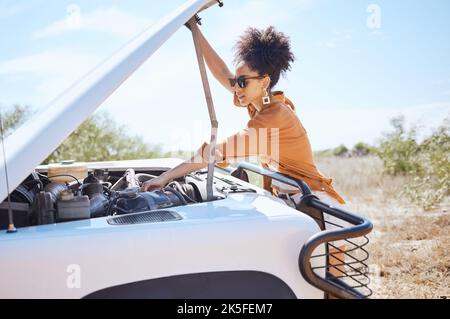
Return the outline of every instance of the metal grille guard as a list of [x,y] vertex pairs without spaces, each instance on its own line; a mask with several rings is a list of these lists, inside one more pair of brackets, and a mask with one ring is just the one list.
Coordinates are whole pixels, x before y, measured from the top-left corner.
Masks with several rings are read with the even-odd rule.
[[[369,287],[370,281],[368,274],[368,268],[365,262],[370,255],[363,247],[370,242],[366,236],[373,228],[372,221],[341,209],[333,207],[319,200],[311,191],[307,184],[301,181],[247,162],[242,162],[230,175],[249,182],[245,171],[250,171],[280,181],[298,188],[303,194],[300,203],[296,208],[316,220],[322,231],[312,236],[301,248],[298,261],[300,272],[307,282],[324,292],[326,298],[332,296],[344,299],[361,299],[369,297],[372,293]],[[326,265],[322,266],[312,267],[311,259],[326,257]],[[331,215],[336,220],[349,224],[344,226],[335,222],[327,221],[323,214]],[[350,243],[350,247],[343,250],[332,242],[339,241],[345,241],[346,247]],[[313,255],[314,250],[325,243],[325,253]],[[313,270],[325,269],[325,277],[321,276]],[[338,229],[326,230],[326,225],[331,225]],[[338,262],[330,265],[330,257]],[[338,275],[330,273],[331,269],[340,274]],[[334,252],[330,253],[330,248],[334,248]]]

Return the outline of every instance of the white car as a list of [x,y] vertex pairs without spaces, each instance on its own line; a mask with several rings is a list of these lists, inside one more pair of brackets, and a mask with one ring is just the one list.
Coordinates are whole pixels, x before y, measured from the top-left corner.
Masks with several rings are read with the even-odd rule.
[[[182,177],[158,191],[139,193],[138,188],[144,182],[179,164],[180,159],[158,159],[96,163],[38,166],[41,162],[181,26],[197,13],[221,2],[214,0],[190,0],[130,43],[59,98],[48,108],[34,117],[1,142],[5,152],[0,152],[0,234],[0,298],[316,298],[333,297],[344,298],[364,298],[371,294],[364,262],[368,256],[363,247],[367,242],[364,236],[372,230],[371,222],[354,214],[331,207],[314,197],[305,183],[243,161],[233,172],[220,170],[210,163],[207,169]],[[246,171],[251,171],[298,187],[304,194],[301,205],[295,209],[270,193],[246,181]],[[340,266],[343,276],[335,276],[330,273],[329,246],[335,240],[347,240],[347,256]],[[48,176],[54,168],[61,169],[90,175],[83,179],[76,176]],[[326,230],[326,213],[350,226]]]

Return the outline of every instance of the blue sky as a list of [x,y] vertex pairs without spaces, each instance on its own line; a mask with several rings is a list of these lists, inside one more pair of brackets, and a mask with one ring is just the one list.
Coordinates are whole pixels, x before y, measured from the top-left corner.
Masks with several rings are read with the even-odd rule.
[[[297,106],[299,118],[308,131],[314,151],[343,143],[350,147],[358,141],[374,143],[383,131],[389,130],[389,119],[402,113],[410,123],[422,125],[429,130],[441,123],[450,110],[450,2],[446,0],[419,1],[389,0],[384,1],[346,0],[252,0],[248,1],[226,0],[223,8],[215,7],[202,14],[203,22],[202,30],[212,45],[232,69],[232,48],[239,35],[249,26],[262,28],[273,25],[290,36],[294,53],[297,58],[290,73],[277,84]],[[51,100],[145,28],[182,4],[184,0],[162,1],[50,1],[36,0],[18,1],[0,0],[0,106],[5,107],[15,104],[27,104],[38,110],[44,108]],[[161,145],[165,150],[195,149],[208,137],[209,123],[191,36],[187,29],[182,28],[98,109],[111,114],[118,123],[126,125],[130,133],[140,135],[147,142]],[[232,106],[232,97],[210,76],[211,83],[220,129],[219,137],[223,138],[244,127],[248,119],[247,111]],[[372,3],[379,9],[379,27],[369,28],[367,21],[374,13],[367,10]]]

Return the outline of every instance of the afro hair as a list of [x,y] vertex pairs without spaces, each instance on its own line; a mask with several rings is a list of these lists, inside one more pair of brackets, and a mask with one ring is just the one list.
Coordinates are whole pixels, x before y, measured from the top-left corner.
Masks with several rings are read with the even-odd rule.
[[234,61],[236,64],[242,61],[248,65],[253,70],[261,75],[268,74],[271,79],[270,90],[278,83],[281,74],[284,74],[291,69],[291,64],[295,59],[290,46],[290,39],[283,32],[277,32],[273,26],[271,26],[264,30],[260,30],[255,28],[248,28],[240,38],[235,46],[235,56]]

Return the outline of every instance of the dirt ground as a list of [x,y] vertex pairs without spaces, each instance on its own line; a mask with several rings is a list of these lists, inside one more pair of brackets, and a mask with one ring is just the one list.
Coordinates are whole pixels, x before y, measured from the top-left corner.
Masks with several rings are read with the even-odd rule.
[[317,165],[323,174],[332,178],[337,191],[346,199],[349,210],[369,218],[374,223],[374,229],[369,236],[370,242],[367,248],[371,256],[368,262],[372,282],[370,286],[374,293],[371,298],[450,298],[450,198],[446,199],[439,209],[427,212],[411,203],[402,193],[403,185],[409,181],[404,177],[397,177],[385,176],[381,174],[382,163],[377,157],[343,158],[328,157],[316,159]]

